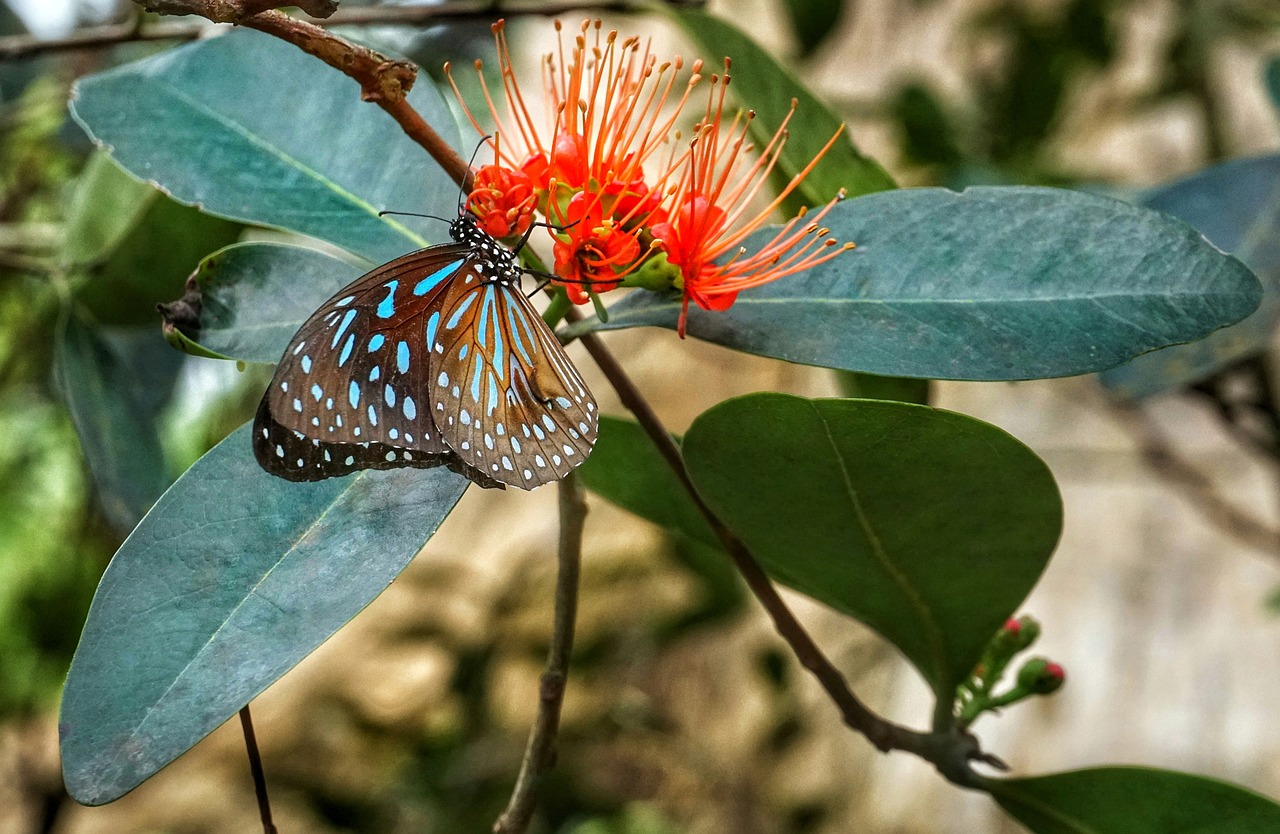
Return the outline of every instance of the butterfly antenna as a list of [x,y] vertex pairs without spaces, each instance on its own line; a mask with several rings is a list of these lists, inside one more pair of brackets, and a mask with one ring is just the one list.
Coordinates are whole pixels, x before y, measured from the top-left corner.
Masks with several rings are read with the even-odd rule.
[[378,217],[390,215],[419,217],[438,220],[447,223],[453,222],[445,218],[430,214],[388,210],[378,211]]
[[[487,142],[494,138],[494,136],[486,134],[479,141],[475,147],[467,165],[467,171],[470,172],[478,155],[481,148]],[[462,215],[464,210],[465,202],[465,190],[460,186],[458,200],[458,214]]]

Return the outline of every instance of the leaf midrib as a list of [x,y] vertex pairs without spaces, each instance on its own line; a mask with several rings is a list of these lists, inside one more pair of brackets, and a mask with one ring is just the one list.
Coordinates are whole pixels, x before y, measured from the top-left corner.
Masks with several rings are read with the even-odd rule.
[[869,519],[846,466],[844,456],[831,432],[830,425],[814,402],[806,401],[821,424],[844,482],[846,494],[853,509],[858,523],[870,544],[872,556],[903,595],[923,626],[934,669],[934,674],[925,676],[940,686],[949,679],[946,658],[946,648],[942,631],[927,603],[906,575],[894,564]]
[[[157,83],[181,102],[197,112],[207,117],[289,167],[294,168],[340,197],[366,212],[420,247],[429,246],[428,242],[403,224],[397,221],[378,216],[378,209],[372,205],[278,146],[239,123],[223,115],[166,80],[160,79]],[[271,225],[269,221],[255,220],[266,224]]]
[[148,708],[142,719],[131,731],[131,737],[136,737],[146,725],[154,712],[165,700],[174,687],[183,680],[190,669],[200,659],[226,627],[237,615],[249,598],[253,597],[280,565],[284,564],[300,545],[327,517],[330,513],[345,497],[356,483],[366,475],[362,472],[327,504],[322,512],[297,536],[289,547],[254,584],[231,611],[220,623],[203,645],[192,656],[166,689]]

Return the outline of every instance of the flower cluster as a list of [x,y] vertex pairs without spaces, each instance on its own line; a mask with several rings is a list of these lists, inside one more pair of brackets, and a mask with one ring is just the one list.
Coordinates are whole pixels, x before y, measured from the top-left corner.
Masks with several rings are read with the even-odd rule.
[[[467,205],[487,232],[502,239],[527,234],[537,211],[546,217],[553,240],[554,272],[575,304],[621,284],[682,290],[681,336],[690,301],[705,309],[726,309],[741,291],[818,265],[854,245],[839,245],[819,223],[835,200],[807,220],[802,212],[758,250],[748,254],[742,242],[766,221],[841,135],[834,135],[820,154],[770,202],[760,196],[787,139],[785,121],[758,154],[746,138],[753,112],[724,117],[729,70],[704,78],[702,61],[692,63],[686,76],[681,58],[660,63],[648,44],[603,30],[600,21],[586,21],[567,47],[558,21],[559,48],[541,63],[545,120],[536,118],[517,82],[502,20],[493,26],[500,66],[502,111],[481,73],[480,84],[495,131],[489,140],[495,160],[476,171]],[[705,108],[684,142],[678,126],[683,112],[704,80],[709,82]],[[468,118],[482,135],[486,132],[453,85]]]

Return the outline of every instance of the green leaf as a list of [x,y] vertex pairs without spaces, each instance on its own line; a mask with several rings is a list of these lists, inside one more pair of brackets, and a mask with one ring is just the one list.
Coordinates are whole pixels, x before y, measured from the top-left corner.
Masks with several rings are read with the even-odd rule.
[[845,5],[844,0],[785,0],[783,6],[788,15],[791,27],[799,42],[802,56],[809,56],[836,30]]
[[1101,381],[1114,392],[1133,399],[1197,382],[1244,357],[1267,350],[1280,315],[1280,153],[1249,159],[1235,160],[1209,168],[1146,194],[1141,204],[1172,214],[1199,230],[1212,244],[1242,260],[1262,281],[1264,292],[1260,307],[1243,320],[1200,341],[1153,352],[1102,374]]
[[766,144],[791,110],[793,98],[799,107],[790,126],[790,136],[775,168],[784,182],[803,170],[838,130],[843,134],[796,191],[801,205],[817,205],[829,202],[843,187],[852,196],[896,188],[894,181],[877,162],[861,154],[843,129],[843,121],[772,56],[733,25],[699,10],[683,9],[673,13],[675,20],[702,51],[708,65],[706,72],[719,72],[717,65],[722,56],[733,60],[731,92],[737,96],[743,107],[754,110],[757,115],[751,124],[752,138],[761,146]]
[[64,780],[71,795],[84,804],[103,804],[122,796],[199,741],[300,661],[377,596],[413,558],[460,497],[468,481],[444,469],[368,472],[314,483],[294,484],[266,475],[251,455],[250,426],[241,427],[206,455],[174,484],[117,552],[99,586],[64,690],[60,728]]
[[[249,30],[236,30],[225,36],[196,42],[78,81],[71,106],[76,119],[130,174],[155,183],[176,199],[222,217],[300,232],[332,242],[379,263],[426,244],[426,239],[397,218],[377,218],[380,209],[440,212],[456,203],[457,187],[422,150],[378,107],[361,101],[356,83],[284,41]],[[434,85],[421,82],[409,96],[410,103],[450,144],[458,144],[456,125]]]
[[251,362],[277,363],[290,339],[314,309],[347,284],[359,277],[366,269],[317,250],[293,245],[266,243],[244,243],[224,248],[203,260],[189,285],[187,303],[198,297],[200,307],[198,328],[182,334],[181,348],[194,353]]
[[1254,834],[1280,830],[1280,807],[1268,798],[1235,785],[1189,774],[1138,767],[1105,767],[1020,779],[988,780],[986,787],[1002,808],[1036,834],[1232,834]]
[[591,455],[578,470],[582,485],[613,503],[641,517],[707,545],[719,548],[719,541],[672,470],[637,423],[628,420],[600,415],[597,441]]
[[160,194],[156,190],[124,173],[106,154],[100,152],[92,155],[75,184],[69,201],[63,258],[67,266],[82,266],[105,260],[138,224],[149,205]]
[[86,181],[78,191],[70,218],[64,262],[77,273],[76,299],[102,323],[122,325],[155,325],[157,304],[180,292],[184,281],[204,254],[238,240],[243,226],[174,202],[148,186],[131,178],[101,153],[91,161]]
[[[1197,339],[1239,320],[1258,307],[1260,284],[1244,265],[1213,247],[1194,229],[1163,214],[1102,197],[1051,188],[987,187],[956,193],[941,189],[903,189],[849,200],[836,206],[824,219],[835,239],[856,241],[858,248],[818,267],[741,293],[729,311],[709,312],[690,306],[688,334],[731,348],[795,362],[883,375],[940,379],[1007,380],[1065,376],[1107,369],[1148,350]],[[607,325],[590,318],[564,329],[565,335],[645,325],[676,328],[681,299],[636,290],[612,307]],[[748,251],[760,248],[777,230],[763,230],[747,241]]]
[[729,400],[698,416],[684,439],[684,457],[699,494],[742,539],[775,579],[866,623],[897,646],[920,671],[939,698],[939,709],[949,709],[957,683],[971,671],[992,635],[1025,598],[1047,563],[1061,530],[1061,501],[1050,472],[1034,453],[1002,430],[967,416],[917,405],[872,400],[813,400],[767,392]]
[[[60,334],[56,357],[56,372],[89,469],[92,473],[102,511],[115,527],[123,532],[132,529],[171,482],[154,418],[154,407],[143,399],[150,393],[137,376],[138,366],[125,361],[74,314],[67,319]],[[163,342],[153,333],[156,342],[163,348]],[[163,353],[166,359],[173,354],[166,349]],[[170,367],[170,378],[177,367]]]
[[836,373],[838,385],[843,396],[849,398],[888,400],[925,405],[929,405],[931,381],[927,379],[889,377],[845,371],[841,371]]

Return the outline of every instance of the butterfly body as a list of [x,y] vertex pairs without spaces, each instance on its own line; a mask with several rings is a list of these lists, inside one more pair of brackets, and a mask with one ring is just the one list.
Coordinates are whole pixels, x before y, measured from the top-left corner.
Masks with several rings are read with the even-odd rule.
[[594,399],[561,346],[520,290],[522,271],[513,253],[480,229],[470,215],[463,215],[449,227],[453,242],[410,253],[369,272],[330,298],[304,323],[286,349],[254,422],[254,450],[259,463],[270,473],[295,481],[319,480],[366,468],[447,466],[485,487],[511,485],[527,490],[562,477],[584,460],[595,440],[598,416]]

